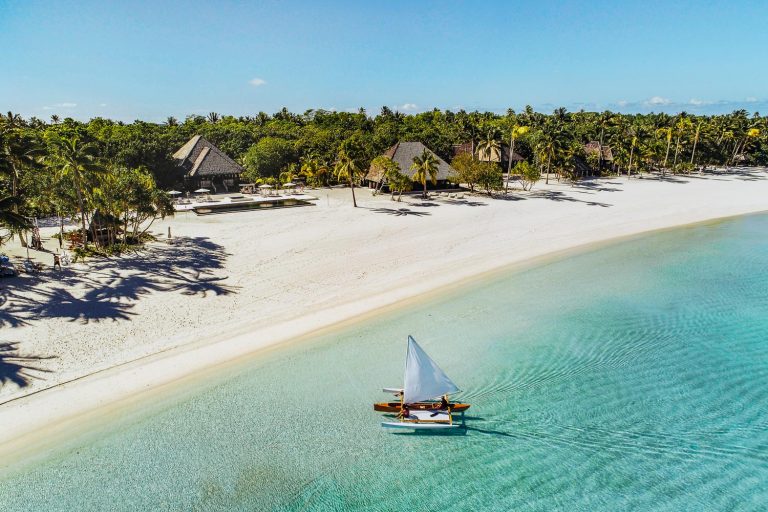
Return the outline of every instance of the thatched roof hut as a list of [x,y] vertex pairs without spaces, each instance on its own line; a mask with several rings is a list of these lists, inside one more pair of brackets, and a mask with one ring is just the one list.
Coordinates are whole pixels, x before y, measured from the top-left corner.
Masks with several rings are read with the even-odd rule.
[[233,187],[244,169],[228,156],[200,135],[196,135],[180,148],[173,156],[182,170],[184,178],[188,188],[211,187],[216,190],[218,184],[226,189]]
[[[425,150],[432,154],[436,159],[438,163],[438,170],[436,179],[438,187],[447,185],[449,176],[455,173],[455,170],[445,161],[420,142],[398,142],[387,150],[384,155],[390,158],[399,165],[401,173],[413,177],[415,171],[411,169],[414,158],[421,156]],[[370,185],[379,185],[384,177],[380,169],[371,167],[365,179]]]
[[602,157],[601,158],[603,161],[612,162],[613,160],[612,150],[611,150],[610,146],[605,145],[601,145],[599,141],[592,141],[584,145],[584,151],[587,155],[591,154],[595,154]]
[[[458,144],[453,146],[453,157],[457,156],[461,154],[472,154],[473,148],[474,145],[474,156],[476,160],[488,161],[488,155],[482,154],[475,143],[473,146],[472,142],[464,142],[466,143]],[[501,142],[501,155],[498,150],[494,150],[490,156],[490,161],[492,162],[501,163],[503,168],[507,165],[510,159],[510,145]],[[524,161],[524,158],[516,152],[512,156],[512,162]]]

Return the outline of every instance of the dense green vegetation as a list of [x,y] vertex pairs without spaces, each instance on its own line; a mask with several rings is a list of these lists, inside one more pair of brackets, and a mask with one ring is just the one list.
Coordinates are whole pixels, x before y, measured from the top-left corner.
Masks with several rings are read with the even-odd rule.
[[[505,114],[438,110],[407,116],[385,107],[373,118],[362,110],[356,113],[311,110],[297,115],[284,109],[272,115],[261,113],[253,117],[191,116],[182,122],[172,118],[161,124],[140,121],[125,123],[99,118],[84,122],[54,117],[48,122],[33,118],[27,120],[11,113],[0,117],[0,224],[6,234],[25,230],[27,218],[55,215],[76,217],[85,233],[95,212],[121,228],[119,243],[128,243],[142,234],[138,222],[169,213],[169,200],[160,190],[178,185],[179,174],[171,155],[193,135],[201,134],[247,168],[246,178],[255,181],[291,181],[300,177],[313,184],[324,185],[334,181],[354,185],[364,176],[373,159],[397,141],[418,140],[450,162],[454,145],[471,141],[483,166],[465,158],[456,162],[459,182],[491,192],[506,188],[499,165],[489,161],[504,143],[524,158],[520,172],[527,189],[540,177],[576,180],[586,175],[618,173],[630,176],[645,172],[689,172],[702,165],[768,165],[768,118],[738,110],[728,115],[708,116],[655,114],[633,115],[612,113],[574,112],[558,109],[547,116],[528,107],[522,112],[509,111]],[[395,193],[417,186],[423,189],[431,178],[432,162],[419,162],[418,184],[401,180],[395,168],[387,170]],[[604,161],[603,154],[585,151],[584,145],[592,140],[611,147],[613,162]]]

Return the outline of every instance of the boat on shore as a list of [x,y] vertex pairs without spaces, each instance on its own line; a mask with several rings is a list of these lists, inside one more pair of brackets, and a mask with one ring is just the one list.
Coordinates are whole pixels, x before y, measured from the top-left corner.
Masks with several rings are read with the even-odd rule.
[[454,422],[453,413],[465,411],[470,405],[448,401],[448,395],[460,391],[455,384],[418,344],[413,337],[408,336],[404,384],[404,388],[385,388],[384,391],[394,393],[400,398],[400,402],[383,402],[374,404],[374,411],[397,413],[397,420],[381,422],[382,427],[390,429],[436,430],[461,428],[463,424]]

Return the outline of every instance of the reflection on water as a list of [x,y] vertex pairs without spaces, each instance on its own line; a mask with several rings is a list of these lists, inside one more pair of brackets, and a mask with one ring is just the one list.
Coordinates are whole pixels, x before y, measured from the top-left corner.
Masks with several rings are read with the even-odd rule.
[[[760,510],[768,500],[768,245],[768,216],[750,216],[731,221],[655,234],[479,284],[471,289],[317,340],[279,350],[166,409],[114,425],[92,443],[63,451],[49,460],[6,477],[0,484],[0,500],[11,510],[584,510]],[[382,430],[370,404],[381,397],[380,387],[401,385],[406,336],[411,333],[464,391],[457,398],[473,403],[466,415],[466,429],[454,435],[394,434]]]

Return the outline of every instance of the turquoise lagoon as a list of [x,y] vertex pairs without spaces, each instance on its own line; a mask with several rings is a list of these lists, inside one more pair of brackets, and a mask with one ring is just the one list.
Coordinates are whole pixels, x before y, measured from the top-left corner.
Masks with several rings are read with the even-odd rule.
[[[754,215],[656,233],[584,251],[484,279],[331,334],[271,351],[158,407],[128,412],[100,427],[96,433],[45,458],[4,472],[0,478],[0,507],[3,511],[168,510],[534,510],[605,511],[766,510],[768,499],[768,215]],[[463,435],[395,434],[382,430],[370,403],[384,397],[379,388],[401,384],[407,334],[412,334],[464,391],[459,398],[472,402]]]

